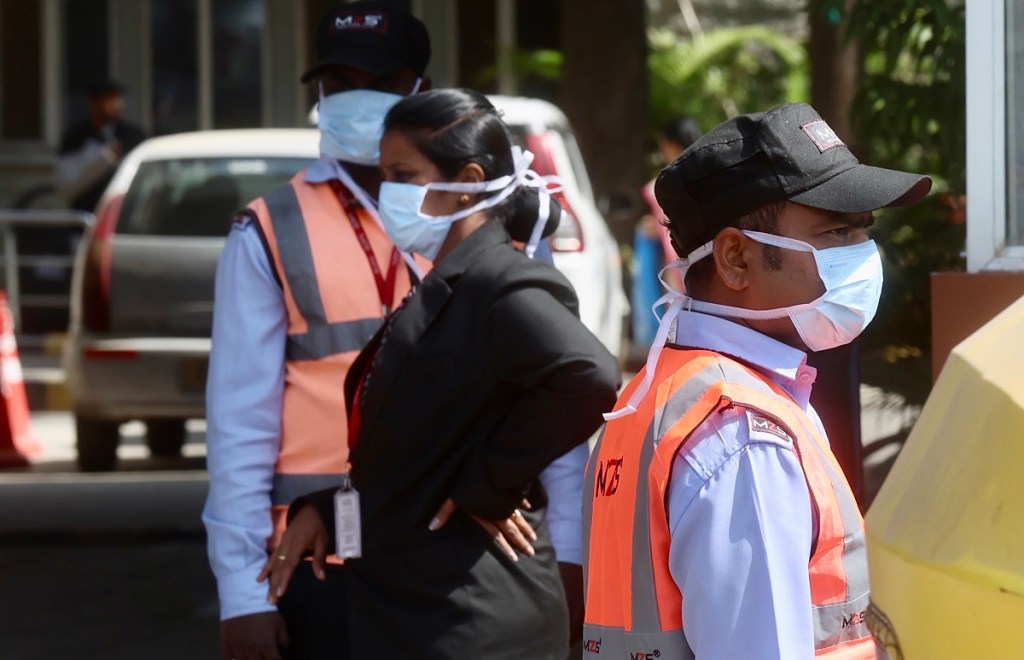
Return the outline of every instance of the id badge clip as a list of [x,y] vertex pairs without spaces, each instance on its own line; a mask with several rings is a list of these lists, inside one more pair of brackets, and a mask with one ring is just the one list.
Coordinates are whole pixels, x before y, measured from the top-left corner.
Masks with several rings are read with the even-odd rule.
[[359,496],[346,475],[345,480],[334,496],[335,536],[336,556],[343,559],[361,558],[361,522]]

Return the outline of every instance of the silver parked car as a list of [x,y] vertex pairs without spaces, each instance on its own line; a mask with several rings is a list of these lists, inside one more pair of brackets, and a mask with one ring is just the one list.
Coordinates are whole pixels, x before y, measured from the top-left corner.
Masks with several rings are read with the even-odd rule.
[[[115,467],[121,422],[140,420],[146,424],[148,445],[154,456],[178,455],[185,438],[185,420],[205,416],[204,393],[210,343],[215,267],[232,217],[244,204],[284,182],[318,157],[319,133],[312,129],[255,129],[181,134],[147,140],[126,158],[102,198],[96,224],[84,238],[75,267],[70,330],[63,360],[76,423],[79,466],[91,472]],[[537,155],[534,166],[540,174],[558,174],[565,182],[561,198],[568,211],[551,241],[555,265],[564,272],[579,293],[582,319],[613,353],[618,355],[627,303],[621,284],[621,270],[617,247],[595,206],[582,160],[565,117],[552,105],[542,101],[496,97],[495,102],[518,140]]]
[[177,455],[185,439],[185,420],[205,415],[204,392],[211,333],[215,267],[233,216],[244,204],[284,182],[315,159],[319,151],[317,131],[260,129],[183,134],[147,140],[126,158],[102,197],[94,227],[88,232],[78,253],[72,287],[71,324],[63,360],[75,418],[79,466],[86,470],[109,470],[115,466],[120,423],[131,420],[145,421],[149,448],[154,455]]

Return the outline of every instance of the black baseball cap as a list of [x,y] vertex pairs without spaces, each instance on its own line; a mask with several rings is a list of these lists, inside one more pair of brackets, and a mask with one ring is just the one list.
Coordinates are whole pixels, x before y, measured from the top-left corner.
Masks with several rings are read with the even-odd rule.
[[914,203],[923,198],[931,189],[931,178],[922,175],[863,165],[810,105],[799,103],[781,105],[768,111],[735,117],[709,131],[659,174],[655,187],[655,196],[678,234],[687,244],[678,247],[691,249],[712,238],[731,222],[768,204],[789,201],[824,210],[857,213]]
[[325,14],[319,23],[315,38],[317,63],[302,75],[301,80],[305,84],[326,67],[333,65],[344,65],[379,75],[393,75],[406,66],[422,77],[429,61],[431,52],[428,33],[423,23],[401,6],[385,2],[368,1],[342,5]]

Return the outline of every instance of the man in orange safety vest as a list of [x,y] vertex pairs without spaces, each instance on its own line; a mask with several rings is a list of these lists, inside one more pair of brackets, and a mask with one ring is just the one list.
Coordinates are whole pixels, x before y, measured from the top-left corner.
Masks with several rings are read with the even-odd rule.
[[875,645],[865,621],[869,592],[863,524],[857,505],[808,398],[817,372],[807,364],[805,351],[826,350],[852,341],[875,315],[882,283],[881,257],[867,233],[875,209],[914,203],[926,195],[932,183],[928,177],[861,165],[810,105],[789,103],[766,112],[736,117],[710,131],[661,172],[656,185],[657,200],[664,210],[686,292],[672,291],[658,302],[667,306],[646,366],[625,389],[589,462],[584,493],[585,657],[644,658],[875,658]]

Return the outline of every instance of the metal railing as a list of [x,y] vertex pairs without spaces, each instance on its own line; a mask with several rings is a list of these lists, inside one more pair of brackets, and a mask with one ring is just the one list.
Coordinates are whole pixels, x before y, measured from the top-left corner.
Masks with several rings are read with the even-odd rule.
[[[95,222],[94,214],[88,212],[58,209],[50,210],[33,209],[29,210],[0,209],[0,240],[2,247],[0,258],[2,281],[0,288],[4,289],[14,322],[16,334],[22,331],[23,309],[28,308],[69,308],[71,280],[75,258],[75,246],[80,235],[76,230],[83,231]],[[22,273],[23,268],[58,270],[65,272],[64,280],[58,283],[59,293],[40,293],[23,290]],[[19,230],[55,230],[57,239],[62,232],[66,240],[63,245],[45,246],[48,252],[23,254],[19,245]]]

